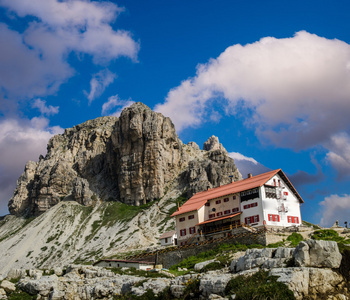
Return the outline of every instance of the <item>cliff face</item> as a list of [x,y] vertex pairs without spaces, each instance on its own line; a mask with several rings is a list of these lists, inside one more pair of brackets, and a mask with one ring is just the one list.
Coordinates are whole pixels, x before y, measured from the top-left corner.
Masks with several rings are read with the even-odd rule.
[[24,172],[18,180],[16,189],[13,196],[9,202],[9,209],[11,214],[39,215],[63,200],[74,200],[81,204],[89,206],[98,201],[119,201],[132,205],[140,205],[162,197],[171,190],[175,190],[179,193],[186,192],[188,197],[199,191],[222,184],[228,183],[232,180],[239,180],[241,176],[234,163],[216,137],[212,137],[205,143],[203,152],[194,142],[184,145],[180,140],[170,119],[159,113],[154,112],[142,103],[137,103],[123,110],[120,117],[104,117],[89,121],[66,130],[63,134],[54,136],[48,143],[48,151],[46,157],[41,157],[37,163],[30,161],[26,164]]

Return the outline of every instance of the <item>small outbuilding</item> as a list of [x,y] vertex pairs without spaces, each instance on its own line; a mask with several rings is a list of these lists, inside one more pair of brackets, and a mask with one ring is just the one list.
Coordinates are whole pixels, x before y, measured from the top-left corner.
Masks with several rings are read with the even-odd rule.
[[94,263],[93,265],[96,266],[108,268],[123,268],[121,267],[135,268],[139,270],[149,270],[154,269],[155,265],[155,263],[154,262],[142,261],[126,260],[108,259],[103,259]]
[[168,246],[177,245],[177,235],[176,230],[174,230],[172,231],[166,232],[161,235],[159,239],[160,239],[161,245],[162,246]]

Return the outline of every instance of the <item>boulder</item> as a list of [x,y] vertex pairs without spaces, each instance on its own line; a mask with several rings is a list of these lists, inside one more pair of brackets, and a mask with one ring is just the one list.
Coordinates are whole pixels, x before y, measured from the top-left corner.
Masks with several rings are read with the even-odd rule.
[[170,279],[164,278],[154,278],[156,279],[151,279],[143,283],[143,286],[145,290],[151,289],[155,295],[157,295],[167,288],[170,284]]
[[0,288],[4,289],[7,292],[12,292],[16,290],[16,288],[15,284],[7,280],[3,280],[0,285]]
[[6,279],[10,280],[11,279],[15,279],[20,278],[26,276],[26,270],[22,269],[11,269],[7,274]]
[[200,284],[199,289],[203,296],[207,297],[212,294],[223,295],[227,284],[230,279],[232,278],[232,274],[215,274],[214,277],[212,273],[207,273],[202,276],[200,280]]
[[18,284],[18,287],[30,294],[33,295],[39,294],[43,296],[48,296],[51,291],[58,288],[57,287],[58,283],[58,279],[57,275],[53,275],[49,276],[43,276],[39,279],[38,280],[30,279],[29,280],[25,279],[21,279]]
[[195,264],[194,269],[195,271],[199,271],[203,269],[203,268],[209,264],[214,262],[218,262],[217,260],[213,259],[211,260],[207,260],[209,261],[202,262]]
[[343,279],[341,275],[338,274],[330,269],[311,268],[305,267],[297,267],[293,268],[276,268],[270,270],[269,275],[279,277],[278,281],[286,284],[293,292],[296,299],[302,299],[308,296],[317,298],[317,294],[322,294],[334,291],[336,289],[337,285],[341,283]]
[[304,267],[305,266],[321,268],[339,268],[341,261],[342,257],[340,253],[336,242],[332,241],[315,240],[311,239],[309,240],[300,242],[296,248],[294,252],[293,256],[296,266]]

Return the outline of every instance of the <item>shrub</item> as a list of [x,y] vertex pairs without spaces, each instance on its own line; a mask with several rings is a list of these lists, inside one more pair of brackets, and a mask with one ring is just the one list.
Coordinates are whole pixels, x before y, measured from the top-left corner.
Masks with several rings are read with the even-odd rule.
[[201,269],[201,272],[206,272],[208,271],[221,269],[225,266],[220,262],[212,262],[205,266]]
[[287,286],[281,282],[277,282],[277,276],[269,276],[267,271],[259,271],[253,275],[245,277],[241,275],[237,277],[230,280],[227,285],[225,290],[225,294],[235,294],[237,300],[264,299],[276,300],[279,299],[295,299],[295,298],[291,290],[289,290]]
[[289,236],[288,235],[287,241],[290,241],[291,242],[291,246],[295,247],[303,240],[303,236],[300,234],[295,232],[293,233]]
[[326,229],[322,230],[319,230],[315,231],[311,237],[313,238],[311,239],[322,240],[326,240],[339,242],[343,242],[344,240],[344,238],[340,237],[338,233],[334,230],[330,229]]

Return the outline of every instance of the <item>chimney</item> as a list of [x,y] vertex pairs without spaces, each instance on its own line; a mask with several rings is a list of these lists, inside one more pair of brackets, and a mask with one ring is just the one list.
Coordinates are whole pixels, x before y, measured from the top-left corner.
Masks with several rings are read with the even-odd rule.
[[253,177],[252,173],[248,173],[248,177],[246,178],[252,178]]

